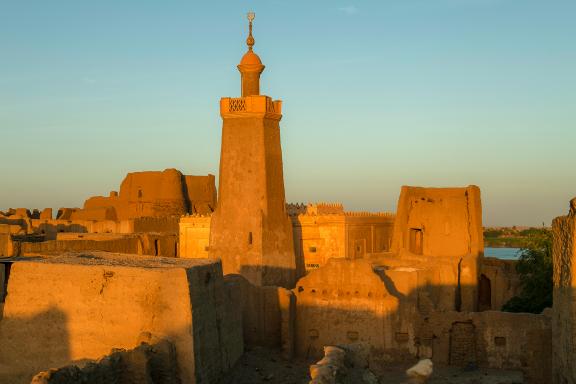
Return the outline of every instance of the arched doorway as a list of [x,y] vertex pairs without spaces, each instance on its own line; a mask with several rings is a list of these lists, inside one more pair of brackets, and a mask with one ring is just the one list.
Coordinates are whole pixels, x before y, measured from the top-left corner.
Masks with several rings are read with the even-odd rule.
[[491,280],[481,273],[479,282],[478,301],[478,310],[483,311],[492,310],[491,297]]

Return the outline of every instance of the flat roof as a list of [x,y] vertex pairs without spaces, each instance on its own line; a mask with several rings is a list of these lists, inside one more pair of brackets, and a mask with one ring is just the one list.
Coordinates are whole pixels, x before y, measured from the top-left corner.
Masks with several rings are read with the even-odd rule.
[[0,263],[12,262],[16,263],[21,262],[33,262],[63,264],[85,265],[137,267],[144,268],[192,268],[198,266],[202,266],[219,263],[220,259],[212,259],[200,258],[196,259],[153,256],[95,251],[80,251],[78,252],[65,252],[53,253],[31,254],[26,256],[22,256],[9,258],[0,258]]

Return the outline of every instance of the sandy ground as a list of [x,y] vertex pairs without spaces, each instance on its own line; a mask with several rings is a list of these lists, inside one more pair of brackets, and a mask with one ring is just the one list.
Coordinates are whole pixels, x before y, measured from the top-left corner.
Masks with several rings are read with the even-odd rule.
[[[314,362],[309,362],[299,359],[288,361],[283,358],[279,352],[260,348],[254,348],[247,351],[232,371],[222,380],[219,384],[263,384],[267,383],[286,384],[307,384],[310,380],[308,373],[309,365]],[[471,371],[465,371],[460,368],[435,366],[434,372],[428,384],[523,384],[522,372],[512,371],[478,369]],[[405,378],[404,372],[409,366],[396,366],[387,368],[378,378],[380,384],[402,384]],[[350,368],[346,376],[339,382],[343,384],[363,384],[362,376],[365,370]]]

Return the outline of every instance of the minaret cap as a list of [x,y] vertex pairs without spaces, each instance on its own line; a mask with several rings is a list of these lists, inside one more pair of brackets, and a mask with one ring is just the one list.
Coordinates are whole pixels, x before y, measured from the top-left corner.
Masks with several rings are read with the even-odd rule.
[[257,54],[253,53],[253,46],[255,41],[252,35],[252,23],[255,17],[254,12],[250,12],[246,15],[249,21],[249,35],[246,40],[248,50],[242,58],[238,68],[241,73],[242,83],[242,97],[254,95],[259,95],[259,79],[260,75],[265,68]]

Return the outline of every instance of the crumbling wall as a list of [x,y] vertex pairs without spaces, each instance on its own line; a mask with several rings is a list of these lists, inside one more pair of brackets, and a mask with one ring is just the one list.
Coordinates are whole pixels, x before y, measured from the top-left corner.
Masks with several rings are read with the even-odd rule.
[[549,382],[551,362],[551,324],[550,315],[518,314],[492,311],[478,312],[457,311],[458,287],[454,281],[456,267],[448,257],[439,257],[427,262],[421,258],[409,259],[390,256],[369,260],[330,259],[327,265],[299,280],[294,291],[297,297],[296,348],[298,355],[306,357],[319,357],[321,348],[326,345],[350,346],[354,356],[367,363],[377,371],[392,362],[405,362],[417,358],[430,358],[439,364],[466,365],[503,369],[522,369],[533,384]]
[[59,208],[56,217],[57,220],[70,220],[73,213],[81,209],[79,208],[69,208],[65,207],[63,208]]
[[[12,208],[7,211],[9,212],[1,213],[0,211],[0,225],[8,225],[10,228],[10,233],[15,234],[26,234],[31,233],[32,227],[32,219],[30,211],[24,208],[12,209]],[[6,232],[6,229],[3,231]]]
[[0,257],[10,257],[14,255],[14,246],[12,241],[12,237],[10,225],[6,224],[0,224]]
[[36,374],[30,384],[108,384],[112,383],[121,384],[181,384],[178,368],[176,350],[173,344],[165,339],[153,345],[145,343],[131,350],[116,350],[110,354],[96,361],[85,364],[82,368],[75,365],[52,369]]
[[168,257],[177,257],[177,236],[172,234],[141,233],[125,235],[113,234],[109,236],[105,234],[71,234],[58,240],[38,242],[21,242],[21,255],[64,252],[71,251],[98,251]]
[[129,233],[133,232],[133,226],[129,223],[125,221],[103,220],[90,220],[54,219],[33,219],[31,222],[31,231],[36,234],[40,234],[45,236],[46,240],[55,240],[58,233]]
[[216,196],[215,179],[214,175],[200,176],[188,176],[175,169],[167,169],[163,171],[151,171],[128,173],[121,184],[119,194],[113,191],[109,197],[95,196],[85,201],[84,209],[71,215],[80,215],[86,219],[101,220],[102,210],[107,212],[113,211],[117,220],[133,219],[143,217],[161,217],[178,216],[188,213],[202,212],[203,213],[212,212],[216,204]]
[[[225,316],[232,314],[236,307],[230,307],[231,291],[224,286],[220,263],[216,261],[152,258],[91,253],[17,261],[12,264],[3,318],[0,322],[0,367],[9,367],[10,373],[0,378],[15,384],[28,382],[33,374],[54,367],[64,366],[76,360],[95,359],[107,354],[114,348],[132,349],[142,341],[169,340],[176,346],[178,365],[182,383],[215,382],[222,373],[236,361],[242,348],[240,324],[228,321]],[[241,345],[224,345],[233,341]]]
[[124,206],[120,215],[123,218],[130,218],[148,216],[152,217],[173,215],[178,216],[187,212],[187,206],[182,183],[182,179],[183,175],[178,171],[174,169],[167,169],[161,172],[139,172],[129,173],[121,184],[119,198],[124,201]]
[[335,384],[340,381],[340,375],[347,370],[345,364],[346,351],[341,348],[333,346],[324,346],[324,356],[321,360],[310,366],[310,372],[311,380],[308,384]]
[[174,234],[178,233],[178,217],[146,217],[122,220],[115,220],[102,218],[102,220],[91,219],[87,220],[87,216],[83,214],[83,209],[70,215],[71,219],[67,220],[59,219],[34,219],[30,220],[30,232],[36,234],[40,234],[45,236],[46,240],[52,240],[56,239],[57,235],[63,233],[97,233],[102,234],[111,233],[120,234],[143,233],[147,232],[170,233]]
[[429,339],[432,346],[432,359],[435,363],[464,366],[474,366],[501,369],[522,369],[525,373],[525,379],[530,378],[527,384],[538,384],[550,382],[552,361],[551,356],[552,343],[551,318],[549,314],[537,314],[513,313],[493,311],[483,312],[434,312],[421,320],[417,328],[417,338],[422,339]]
[[53,219],[53,212],[52,208],[46,208],[42,210],[38,218],[42,220],[49,220]]
[[575,304],[576,296],[576,270],[574,260],[576,260],[576,249],[575,245],[576,231],[576,216],[571,215],[558,217],[553,222],[553,263],[554,267],[553,278],[554,282],[553,301],[553,336],[554,340],[553,359],[553,384],[576,384],[576,366],[574,362],[576,355],[576,308]]
[[210,174],[206,176],[199,176],[185,175],[185,185],[190,206],[189,213],[196,214],[208,214],[214,211],[216,207],[217,197],[217,193],[215,183],[215,176]]
[[115,207],[106,206],[104,207],[94,207],[86,208],[72,212],[70,216],[70,220],[82,220],[103,221],[107,220],[114,221],[118,220]]

